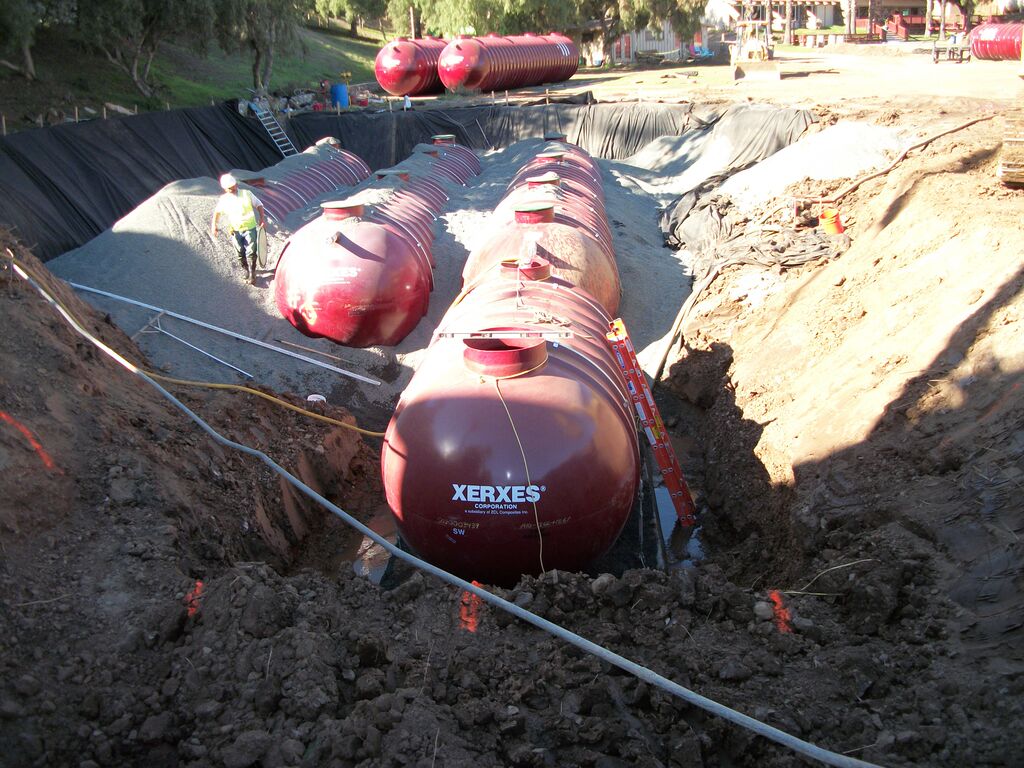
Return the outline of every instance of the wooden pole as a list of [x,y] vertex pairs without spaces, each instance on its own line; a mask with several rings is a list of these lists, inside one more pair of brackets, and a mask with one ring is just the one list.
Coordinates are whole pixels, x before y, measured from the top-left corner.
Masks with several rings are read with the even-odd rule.
[[79,123],[79,109],[77,105],[75,105],[74,110],[74,117],[75,123]]
[[137,115],[138,113],[138,108],[137,104],[134,104],[133,107],[134,114]]
[[509,95],[508,90],[505,90],[505,105],[508,106],[509,104]]
[[107,118],[107,111],[105,103],[102,108],[102,117],[105,121]]
[[2,135],[5,136],[7,135],[6,117],[4,114],[0,114],[0,126],[2,126]]

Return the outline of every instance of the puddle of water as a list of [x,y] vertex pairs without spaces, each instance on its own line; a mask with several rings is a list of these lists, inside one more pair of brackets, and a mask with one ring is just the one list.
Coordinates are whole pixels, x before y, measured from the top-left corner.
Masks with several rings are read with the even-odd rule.
[[655,504],[660,526],[670,558],[676,566],[691,567],[704,559],[705,553],[701,537],[701,525],[691,529],[680,526],[668,489],[662,485],[654,488]]

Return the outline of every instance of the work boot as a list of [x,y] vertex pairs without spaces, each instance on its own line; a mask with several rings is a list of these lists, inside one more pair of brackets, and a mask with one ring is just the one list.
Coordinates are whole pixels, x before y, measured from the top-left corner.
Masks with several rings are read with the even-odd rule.
[[252,262],[252,267],[249,273],[249,284],[255,286],[256,284],[256,269],[255,256],[253,256]]

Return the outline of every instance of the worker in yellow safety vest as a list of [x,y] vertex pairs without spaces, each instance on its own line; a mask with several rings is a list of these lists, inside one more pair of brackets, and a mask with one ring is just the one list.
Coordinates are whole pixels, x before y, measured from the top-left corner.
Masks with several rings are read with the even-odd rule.
[[220,184],[225,193],[219,198],[212,218],[210,231],[212,238],[218,235],[218,221],[222,216],[227,219],[228,229],[233,236],[241,265],[250,284],[256,285],[257,253],[259,230],[265,229],[265,216],[263,204],[251,191],[239,189],[237,180],[232,174],[224,174],[220,179]]

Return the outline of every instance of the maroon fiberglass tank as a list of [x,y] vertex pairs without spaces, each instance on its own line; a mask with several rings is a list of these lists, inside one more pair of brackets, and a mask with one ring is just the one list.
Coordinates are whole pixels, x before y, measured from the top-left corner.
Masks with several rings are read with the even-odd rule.
[[[479,164],[470,150],[453,144],[444,146],[423,145],[430,153],[420,153],[401,166],[376,172],[378,186],[391,188],[388,196],[370,208],[354,203],[335,202],[322,204],[324,214],[295,232],[286,244],[276,270],[275,296],[279,310],[286,319],[305,335],[326,337],[338,343],[355,347],[398,344],[426,312],[433,281],[433,224],[448,197],[439,178],[464,185]],[[304,181],[312,185],[324,180],[309,178]]]
[[275,297],[279,311],[299,330],[308,336],[328,338],[340,344],[355,347],[396,344],[408,334],[427,310],[431,285],[429,266],[408,240],[392,227],[365,217],[363,206],[339,202],[323,203],[324,214],[298,230],[289,238],[278,263],[275,280]]
[[[550,265],[538,257],[530,261],[500,263],[481,284],[469,291],[446,313],[387,429],[381,464],[387,498],[404,540],[421,557],[464,578],[499,584],[513,584],[520,576],[552,569],[581,570],[611,547],[629,517],[639,484],[639,454],[634,419],[625,380],[604,338],[610,317],[593,298],[550,275]],[[537,335],[558,334],[553,342]]]
[[581,288],[595,298],[608,313],[614,316],[618,309],[621,293],[620,279],[614,258],[597,239],[580,227],[555,221],[554,205],[546,200],[536,203],[520,205],[515,211],[513,222],[493,227],[491,236],[482,246],[471,253],[463,270],[463,286],[470,287],[486,278],[488,272],[504,261],[526,259],[538,256],[551,262],[553,274],[573,285]]
[[974,28],[970,34],[971,56],[978,59],[999,60],[1021,60],[1022,48],[1022,36],[1024,36],[1024,23],[1018,22],[1009,23],[987,22]]
[[386,45],[378,52],[375,62],[375,76],[382,88],[390,94],[398,96],[439,93],[444,90],[438,72],[438,60],[448,41],[432,37],[412,40],[404,37],[399,37]]
[[553,221],[578,228],[598,241],[610,260],[615,260],[611,237],[602,202],[590,196],[579,192],[573,187],[566,184],[555,173],[550,173],[527,179],[523,185],[510,190],[493,212],[493,217],[488,224],[492,226],[504,226],[514,222],[516,209],[528,206],[539,206],[547,203],[554,207]]
[[556,32],[546,35],[531,34],[503,37],[492,34],[484,37],[462,36],[448,43],[438,59],[438,72],[443,85],[451,91],[460,87],[470,90],[487,91],[513,89],[568,80],[576,73],[580,53],[571,39]]

